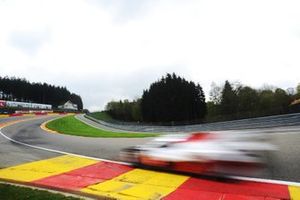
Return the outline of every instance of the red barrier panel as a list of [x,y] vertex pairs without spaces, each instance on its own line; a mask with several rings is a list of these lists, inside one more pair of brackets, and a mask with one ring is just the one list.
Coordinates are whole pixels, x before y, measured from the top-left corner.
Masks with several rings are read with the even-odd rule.
[[2,108],[6,107],[6,101],[2,100],[0,100],[0,108]]
[[23,116],[23,114],[21,113],[13,113],[8,115],[11,117],[19,116]]
[[37,112],[37,113],[34,114],[36,115],[47,115],[48,113]]
[[68,113],[64,112],[63,113],[59,113],[59,115],[66,115]]

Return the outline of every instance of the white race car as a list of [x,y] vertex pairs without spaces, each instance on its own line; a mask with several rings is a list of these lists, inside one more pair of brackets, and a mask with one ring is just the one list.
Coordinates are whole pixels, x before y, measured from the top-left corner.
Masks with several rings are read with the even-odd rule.
[[267,151],[274,150],[274,146],[264,141],[260,141],[261,137],[256,137],[250,134],[228,133],[204,133],[199,133],[166,135],[156,138],[150,142],[143,145],[131,147],[123,150],[120,155],[122,160],[126,162],[130,162],[137,165],[157,167],[170,170],[199,174],[228,175],[252,175],[265,165],[264,155]]

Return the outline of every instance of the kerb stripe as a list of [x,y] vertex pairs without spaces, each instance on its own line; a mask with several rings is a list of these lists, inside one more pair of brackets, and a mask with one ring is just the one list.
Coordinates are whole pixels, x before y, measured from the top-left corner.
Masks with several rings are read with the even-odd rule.
[[111,180],[98,184],[90,186],[82,190],[81,191],[93,194],[110,197],[118,199],[160,199],[172,192],[176,190],[181,184],[190,177],[178,175],[140,169],[134,169]]
[[53,176],[38,180],[33,182],[34,184],[41,185],[49,187],[66,189],[77,190],[81,189],[85,187],[111,179],[131,170],[133,169],[129,166],[112,163],[106,162],[100,162],[95,164],[81,168],[61,174]]
[[97,163],[99,161],[67,155],[63,155],[65,156],[61,156],[45,160],[33,162],[7,168],[0,170],[0,178],[5,179],[17,181],[31,182],[36,180],[55,175],[86,166]]

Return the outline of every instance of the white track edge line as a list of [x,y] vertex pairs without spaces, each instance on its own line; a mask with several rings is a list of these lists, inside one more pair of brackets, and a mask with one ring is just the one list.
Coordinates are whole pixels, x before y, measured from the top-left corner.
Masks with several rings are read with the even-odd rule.
[[250,181],[265,183],[269,183],[276,184],[284,185],[295,186],[300,187],[300,182],[285,181],[279,180],[266,179],[260,178],[245,177],[237,176],[228,176],[231,178],[239,180]]
[[[100,123],[98,123],[92,120],[87,117],[84,117],[88,115],[83,115],[83,117],[87,119],[104,127],[105,128],[101,128],[87,122],[79,118],[78,115],[75,115],[75,118],[80,121],[84,123],[89,126],[91,126],[97,129],[108,131],[114,132],[131,133],[144,133],[148,134],[155,133],[157,132],[148,132],[142,131],[138,132],[138,131],[125,130],[120,128],[110,127]],[[157,134],[161,134],[160,132]]]
[[[122,129],[118,130],[117,129],[115,130],[109,130],[109,126],[107,129],[98,127],[85,121],[81,119],[76,115],[74,117],[78,120],[87,125],[97,129],[100,130],[108,131],[115,132],[119,132],[117,131],[126,133],[126,131],[124,130],[120,130]],[[100,124],[103,126],[105,125]],[[113,128],[112,128],[110,129],[115,129]]]
[[[19,144],[33,148],[46,151],[57,153],[76,156],[89,159],[94,159],[96,160],[109,162],[119,164],[128,165],[132,165],[129,163],[116,161],[105,159],[98,158],[96,157],[86,156],[78,154],[70,153],[62,151],[51,149],[46,148],[33,145],[32,145],[15,140],[6,136],[1,130],[5,127],[1,127],[0,130],[0,134],[5,138],[15,143]],[[266,183],[281,184],[285,185],[298,186],[299,188],[300,184],[299,182],[295,182],[278,180],[267,179],[257,178],[246,177],[236,176],[230,176],[230,178],[238,179],[239,180],[252,181]]]
[[70,155],[76,156],[89,159],[93,159],[96,160],[109,162],[119,164],[127,165],[131,165],[130,163],[120,162],[121,161],[116,161],[105,159],[98,158],[96,157],[88,156],[72,153],[67,152],[53,149],[46,148],[33,145],[32,145],[15,140],[11,138],[10,138],[4,134],[1,130],[3,129],[1,127],[0,129],[0,134],[5,138],[15,143],[23,145],[29,147],[33,148],[50,152],[57,153],[61,154]]

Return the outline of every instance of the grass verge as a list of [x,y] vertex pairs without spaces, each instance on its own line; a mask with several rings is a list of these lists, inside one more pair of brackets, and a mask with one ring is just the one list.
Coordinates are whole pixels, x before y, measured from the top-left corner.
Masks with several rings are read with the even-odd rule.
[[104,111],[100,111],[102,112],[94,112],[89,114],[89,116],[90,116],[96,119],[108,122],[111,122],[115,120],[109,115],[109,114]]
[[46,126],[49,129],[56,131],[60,133],[79,136],[92,137],[96,137],[117,138],[132,138],[151,137],[157,136],[160,134],[152,133],[133,133],[127,132],[129,133],[121,132],[113,132],[105,130],[95,128],[84,123],[77,119],[72,115],[73,116],[68,116],[57,119],[54,120],[47,123]]
[[14,199],[23,200],[80,200],[80,198],[77,198],[69,196],[65,196],[61,194],[56,193],[52,193],[47,191],[40,190],[23,187],[7,184],[0,183],[0,199],[11,200],[16,200]]

